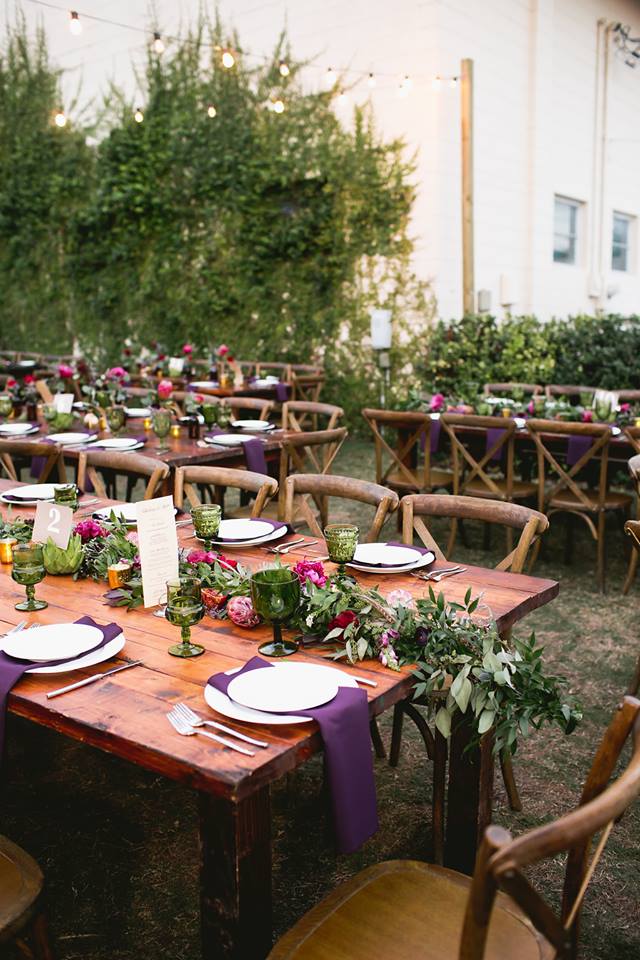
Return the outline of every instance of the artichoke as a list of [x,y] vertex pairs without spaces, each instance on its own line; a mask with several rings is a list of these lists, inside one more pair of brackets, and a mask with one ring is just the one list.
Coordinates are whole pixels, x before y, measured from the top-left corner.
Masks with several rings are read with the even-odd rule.
[[72,574],[76,572],[82,563],[83,556],[82,539],[77,533],[70,537],[68,547],[64,550],[57,546],[49,539],[43,549],[44,563],[46,571],[50,574],[59,575]]

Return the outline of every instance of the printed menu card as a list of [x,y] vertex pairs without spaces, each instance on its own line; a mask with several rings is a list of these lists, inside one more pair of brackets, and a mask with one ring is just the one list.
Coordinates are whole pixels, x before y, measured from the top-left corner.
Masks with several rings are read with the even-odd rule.
[[137,507],[137,528],[143,590],[144,607],[150,607],[165,602],[167,581],[177,578],[179,573],[178,547],[173,498],[169,496],[138,502]]

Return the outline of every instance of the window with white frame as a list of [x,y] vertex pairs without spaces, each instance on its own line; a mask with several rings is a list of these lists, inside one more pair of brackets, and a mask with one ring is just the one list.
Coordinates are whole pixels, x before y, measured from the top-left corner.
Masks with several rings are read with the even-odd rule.
[[565,197],[556,196],[554,210],[554,241],[553,258],[556,263],[574,264],[578,263],[579,247],[579,233],[582,202]]
[[634,217],[622,213],[613,212],[612,249],[611,266],[613,270],[625,272],[629,272],[632,268],[632,248]]

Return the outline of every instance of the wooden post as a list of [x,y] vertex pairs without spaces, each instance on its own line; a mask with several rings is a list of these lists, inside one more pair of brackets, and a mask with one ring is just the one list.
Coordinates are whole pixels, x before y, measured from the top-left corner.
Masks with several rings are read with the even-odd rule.
[[463,280],[463,314],[475,313],[474,243],[473,180],[473,59],[462,59],[461,64],[461,137],[462,159],[461,167],[462,179],[462,258]]

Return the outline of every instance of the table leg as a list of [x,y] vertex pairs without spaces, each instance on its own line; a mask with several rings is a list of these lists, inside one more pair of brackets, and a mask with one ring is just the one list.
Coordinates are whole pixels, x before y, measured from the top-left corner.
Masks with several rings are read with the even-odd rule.
[[473,732],[470,724],[465,720],[458,723],[452,732],[449,748],[449,770],[445,854],[445,865],[468,874],[473,874],[476,855],[482,836],[491,819],[492,807],[494,764],[492,752],[492,737],[486,734],[478,747],[465,751]]
[[203,960],[259,960],[267,956],[272,944],[272,917],[271,814],[269,788],[265,786],[238,804],[201,792],[199,796],[200,842],[201,928]]

